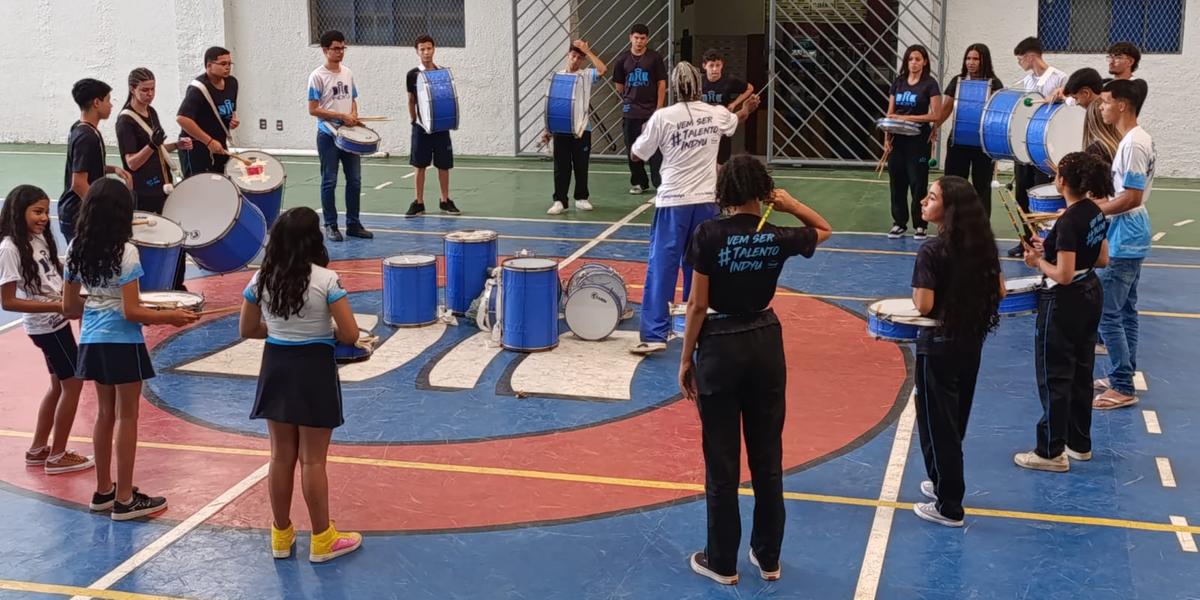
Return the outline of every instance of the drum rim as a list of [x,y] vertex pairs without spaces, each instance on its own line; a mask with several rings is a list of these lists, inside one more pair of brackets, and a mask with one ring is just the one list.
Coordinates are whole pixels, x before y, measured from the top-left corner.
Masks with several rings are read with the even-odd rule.
[[[427,266],[431,264],[436,264],[437,256],[430,254],[398,254],[381,259],[383,267],[402,268],[410,268]],[[402,264],[392,263],[388,262],[398,257],[424,257],[428,259],[417,263],[406,263]]]
[[[606,289],[615,294],[622,312],[629,303],[628,288],[624,280],[619,274],[600,271],[595,273],[584,273],[579,280],[575,289],[580,289],[591,286],[598,286]],[[619,293],[597,281],[592,283],[586,280],[594,276],[604,276],[611,277],[620,283],[620,288],[621,292]],[[570,288],[570,284],[574,281],[574,277],[568,281],[568,287],[563,291],[568,298],[576,291]]]
[[[567,300],[563,306],[563,318],[572,334],[586,341],[600,341],[612,335],[620,325],[623,308],[620,304],[620,302],[613,291],[602,286],[594,285],[581,286],[581,287],[567,295]],[[613,305],[616,317],[612,329],[602,336],[595,338],[587,338],[579,335],[572,326],[569,309],[570,305],[570,301],[577,293],[589,290],[600,290],[609,295],[614,300]]]
[[[534,272],[557,271],[559,267],[559,262],[545,257],[527,256],[522,257],[511,257],[504,260],[501,264],[502,270],[517,272]],[[527,268],[522,268],[514,266],[510,266],[509,263],[516,260],[523,260],[525,259],[546,260],[554,264],[545,267]]]
[[[206,175],[213,175],[212,181],[222,181],[233,187],[238,200],[237,207],[232,219],[223,230],[210,241],[204,244],[189,245],[187,241],[187,230],[184,230],[185,238],[182,248],[189,249],[203,249],[215,244],[224,238],[233,228],[240,219],[242,209],[247,206],[259,212],[265,223],[266,219],[262,212],[241,194],[241,190],[228,178],[222,174],[208,173],[200,173],[187,178],[181,184],[194,177],[202,177]],[[237,268],[240,269],[253,260],[253,257]],[[177,222],[182,229],[182,222]]]
[[[429,93],[430,86],[428,81],[427,70],[418,70],[418,125],[425,129],[426,133],[430,134],[435,133],[431,130],[433,122],[438,118],[434,112],[434,104],[432,100],[432,94]],[[457,91],[452,72],[450,68],[446,67],[439,67],[433,71],[446,71],[447,73],[454,103],[454,124],[446,131],[458,129],[459,115]],[[426,95],[430,97],[428,124],[421,123],[421,104],[419,100],[423,82]]]
[[579,281],[582,277],[586,276],[588,271],[595,270],[606,270],[618,276],[624,284],[624,278],[614,269],[601,263],[585,263],[575,270],[569,278],[565,289],[570,291],[572,283]]
[[[1044,286],[1044,277],[1040,276],[1024,276],[1005,280],[1006,286],[1006,299],[1014,295],[1031,293],[1035,292]],[[1011,281],[1020,281],[1025,279],[1031,280],[1029,285],[1018,288],[1009,289],[1007,284]],[[1002,298],[1001,302],[1005,301]]]
[[147,211],[133,211],[134,218],[138,218],[141,215],[162,219],[174,225],[178,230],[180,234],[180,238],[176,243],[160,242],[147,242],[136,239],[136,235],[131,236],[131,243],[139,247],[168,249],[178,247],[182,248],[182,244],[186,239],[187,235],[178,223],[160,214]]
[[[1046,184],[1042,184],[1032,187],[1027,190],[1027,194],[1031,199],[1035,197],[1042,199],[1056,199],[1054,198],[1065,200],[1065,197],[1060,193],[1057,190],[1054,183],[1048,183]],[[1038,190],[1044,188],[1048,188],[1054,191],[1053,195],[1046,195],[1035,193]]]
[[[575,80],[572,84],[572,111],[575,107],[574,97],[576,92],[575,87],[585,83],[583,73],[568,73],[556,72],[551,75],[550,82],[552,91],[555,80],[561,77],[571,77]],[[587,130],[588,117],[585,111],[585,115],[579,123],[572,123],[572,134],[574,138],[580,139]],[[552,131],[550,124],[550,115],[549,104],[551,97],[549,89],[545,99],[546,107],[544,114],[544,121],[545,129],[556,135],[561,135]]]
[[[867,305],[867,312],[869,316],[882,321],[895,324],[907,325],[917,327],[936,327],[941,325],[940,321],[925,316],[907,317],[906,316],[896,317],[879,313],[876,307],[880,303],[891,300],[909,300],[911,303],[911,298],[893,297],[888,298],[880,298]],[[913,321],[924,321],[920,323]],[[896,320],[897,318],[906,320]]]
[[[981,118],[980,123],[980,129],[981,149],[994,160],[1007,160],[1023,164],[1031,164],[1025,161],[1017,160],[1016,145],[1012,141],[1013,126],[1012,119],[1012,112],[1008,111],[1006,122],[1006,139],[1008,154],[998,153],[994,155],[987,151],[985,140],[984,129],[986,118]],[[1013,106],[1022,103],[1026,94],[1038,98],[1045,98],[1038,92],[1009,87],[993,92],[984,108],[985,117],[992,102],[996,98],[1010,92],[1017,95]]]
[[[464,230],[458,230],[446,233],[442,236],[445,243],[473,244],[482,243],[489,243],[498,239],[499,234],[496,230],[484,229],[468,229]],[[487,233],[486,239],[470,240],[463,240],[451,239],[451,236],[463,233],[478,233]]]
[[[367,146],[368,145],[377,146],[380,142],[382,138],[378,132],[371,128],[364,125],[354,126],[350,126],[342,125],[337,128],[335,135],[335,140],[345,140],[349,143]],[[373,142],[364,142],[352,139],[342,134],[342,130],[347,128],[352,129],[358,128],[369,131],[378,138]]]
[[[242,187],[229,176],[228,170],[235,165],[235,161],[230,160],[227,164],[224,174],[234,185],[240,192],[258,195],[266,194],[274,192],[281,188],[285,185],[287,176],[285,167],[283,176],[277,184],[268,189],[251,189]],[[270,157],[280,164],[283,169],[282,161],[267,152],[260,150],[249,150],[238,153],[242,156],[249,154],[261,154]]]
[[[1054,163],[1054,145],[1061,141],[1067,144],[1072,143],[1066,140],[1050,139],[1050,132],[1055,123],[1055,118],[1062,114],[1069,114],[1073,112],[1081,113],[1082,126],[1086,130],[1086,111],[1081,107],[1069,105],[1062,103],[1054,103],[1043,120],[1042,133],[1043,140],[1038,142],[1039,146],[1043,148],[1047,160]],[[1047,165],[1035,163],[1035,166],[1045,174],[1054,175],[1054,170]],[[1070,150],[1074,152],[1083,150],[1081,138],[1078,150]],[[1071,152],[1062,153],[1064,157]],[[1071,132],[1070,127],[1066,131]]]

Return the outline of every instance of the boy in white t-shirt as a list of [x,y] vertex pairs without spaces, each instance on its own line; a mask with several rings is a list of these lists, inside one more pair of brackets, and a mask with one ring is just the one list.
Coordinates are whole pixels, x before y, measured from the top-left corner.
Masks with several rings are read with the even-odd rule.
[[703,75],[696,67],[685,61],[679,63],[670,73],[670,85],[677,103],[654,112],[630,150],[632,160],[646,161],[657,152],[662,152],[661,182],[656,191],[655,206],[641,315],[640,342],[630,350],[637,355],[665,350],[669,329],[669,303],[674,297],[676,277],[681,266],[684,272],[683,297],[686,302],[690,292],[691,268],[684,259],[692,234],[701,223],[719,214],[715,194],[717,175],[716,161],[721,138],[734,136],[739,124],[758,108],[760,99],[752,95],[736,114],[719,105],[710,105],[702,101]]
[[[1047,64],[1043,57],[1043,45],[1037,37],[1028,37],[1018,43],[1014,50],[1014,54],[1020,67],[1027,74],[1014,86],[1029,92],[1038,92],[1047,98],[1054,97],[1067,80],[1066,73]],[[1014,166],[1014,197],[1022,210],[1029,212],[1028,190],[1039,185],[1051,183],[1052,179],[1033,166],[1017,163]],[[1008,251],[1009,257],[1021,257],[1024,253],[1024,245],[1019,243]]]

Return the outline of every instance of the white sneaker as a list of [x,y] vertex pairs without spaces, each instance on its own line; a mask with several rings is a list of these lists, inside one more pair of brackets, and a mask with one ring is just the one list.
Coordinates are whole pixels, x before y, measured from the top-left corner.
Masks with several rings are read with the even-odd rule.
[[1090,451],[1081,453],[1073,450],[1067,446],[1065,453],[1070,460],[1081,461],[1090,461],[1092,458],[1092,452]]
[[1070,465],[1067,455],[1065,453],[1053,458],[1044,458],[1031,451],[1014,455],[1014,463],[1023,468],[1053,472],[1065,472],[1069,471]]
[[964,523],[963,520],[954,520],[944,516],[936,509],[936,504],[932,502],[926,503],[917,503],[913,505],[913,512],[920,518],[927,521],[949,527],[962,527]]
[[664,342],[641,342],[629,349],[631,353],[639,355],[647,355],[665,350],[668,345]]
[[558,201],[554,201],[551,206],[547,211],[547,215],[559,215],[565,212],[566,208],[563,203]]
[[576,200],[575,205],[578,210],[587,211],[592,211],[594,207],[588,200],[585,199],[581,200]]
[[928,498],[937,501],[936,489],[933,483],[928,480],[923,480],[920,484],[920,490],[923,495]]
[[775,581],[781,579],[781,566],[777,566],[774,571],[768,571],[763,569],[758,560],[752,548],[748,554],[749,562],[759,570],[761,579],[768,581]]
[[887,235],[889,239],[898,239],[904,235],[906,228],[897,225],[892,227],[889,231]]
[[629,194],[634,195],[639,195],[645,192],[645,189],[640,185],[633,185],[629,190]]

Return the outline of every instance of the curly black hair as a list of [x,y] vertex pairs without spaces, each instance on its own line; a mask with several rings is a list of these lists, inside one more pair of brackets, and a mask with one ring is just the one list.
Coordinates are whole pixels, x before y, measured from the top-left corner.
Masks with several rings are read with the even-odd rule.
[[324,267],[329,264],[329,257],[325,247],[317,213],[309,207],[296,207],[282,213],[272,227],[256,286],[256,294],[260,301],[266,297],[267,310],[272,314],[287,319],[293,315],[299,316],[304,305],[311,278],[312,264]]
[[1115,191],[1108,166],[1102,160],[1091,154],[1084,152],[1075,152],[1067,154],[1058,164],[1058,174],[1061,178],[1064,186],[1077,195],[1093,198],[1098,200],[1113,195]]
[[775,184],[764,164],[752,156],[745,154],[734,155],[722,168],[717,183],[717,196],[719,204],[723,207],[741,206],[751,201],[762,201],[771,197]]
[[[41,271],[34,256],[27,224],[26,213],[30,206],[42,200],[49,202],[47,194],[40,188],[32,185],[22,184],[12,189],[7,196],[0,214],[0,239],[10,237],[18,251],[20,262],[20,273],[25,291],[32,295],[40,294],[41,286]],[[49,254],[48,258],[55,269],[61,274],[62,266],[59,260],[56,242],[52,234],[48,233],[43,236]]]
[[996,243],[988,218],[974,188],[966,179],[955,176],[944,176],[935,183],[941,190],[944,215],[939,231],[941,263],[949,266],[949,280],[945,287],[948,297],[938,299],[937,303],[942,309],[942,331],[947,338],[958,340],[981,339],[999,325],[998,308],[1000,300],[999,280],[1001,271]]
[[76,229],[76,236],[69,248],[67,269],[88,287],[102,287],[110,280],[119,276],[125,245],[132,236],[133,196],[122,181],[105,177],[93,183],[82,203]]

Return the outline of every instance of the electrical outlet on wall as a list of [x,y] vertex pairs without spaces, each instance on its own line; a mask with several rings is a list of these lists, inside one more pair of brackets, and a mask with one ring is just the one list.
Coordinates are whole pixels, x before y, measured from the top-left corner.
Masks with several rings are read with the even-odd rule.
[[275,124],[276,131],[283,131],[284,129],[283,120],[279,119],[281,120],[276,120],[276,126]]
[[263,118],[259,120],[259,129],[262,130],[266,130],[267,128],[267,119]]

